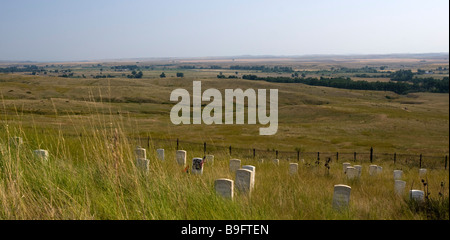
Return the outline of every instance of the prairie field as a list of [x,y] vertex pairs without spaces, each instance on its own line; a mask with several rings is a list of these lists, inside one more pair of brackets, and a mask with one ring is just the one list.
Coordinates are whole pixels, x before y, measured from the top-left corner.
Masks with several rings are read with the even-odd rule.
[[[45,74],[0,73],[0,219],[206,219],[284,219],[288,220],[345,219],[412,219],[416,220],[437,219],[449,219],[449,171],[445,161],[449,147],[449,93],[414,92],[402,95],[391,92],[341,89],[306,85],[297,83],[275,83],[241,79],[242,74],[257,74],[261,76],[291,76],[286,73],[271,73],[248,70],[232,70],[225,68],[235,64],[287,66],[297,69],[308,69],[309,76],[320,77],[324,69],[339,66],[352,67],[388,65],[394,69],[407,64],[411,68],[433,69],[437,66],[448,66],[448,61],[419,63],[410,59],[399,61],[380,59],[371,60],[338,62],[278,60],[219,61],[194,59],[176,62],[175,64],[203,66],[218,65],[224,69],[161,67],[154,61],[155,68],[142,68],[143,78],[127,78],[130,71],[117,73],[111,66],[131,64],[143,65],[147,63],[48,63],[42,64],[49,72]],[[273,136],[259,136],[260,124],[226,125],[174,125],[170,119],[170,111],[176,103],[170,101],[171,91],[180,88],[188,90],[192,96],[193,81],[201,81],[203,91],[214,87],[224,94],[225,89],[278,89],[278,132]],[[242,165],[256,166],[255,187],[250,196],[236,192],[233,200],[221,198],[214,192],[214,181],[219,178],[235,179],[235,174],[229,170],[229,159],[242,159]],[[212,154],[215,161],[205,163],[203,175],[188,174],[174,161],[177,148],[187,150],[187,165],[191,164],[192,158]],[[349,207],[344,211],[337,211],[332,207],[333,185],[344,184],[352,187]],[[138,146],[146,148],[150,165],[147,174],[137,169],[133,150]],[[341,167],[344,162],[363,165],[361,179],[348,180]],[[403,179],[406,183],[405,193],[401,196],[394,195],[393,170],[403,170]],[[417,205],[409,200],[409,189],[424,190],[430,192],[426,204]],[[35,149],[47,149],[50,157],[45,161],[32,154]],[[375,176],[370,176],[368,170],[371,164],[382,166],[384,171]],[[292,176],[288,174],[288,163],[299,163],[298,173]],[[165,161],[156,158],[157,148],[165,149]],[[60,72],[69,68],[74,77],[59,77]],[[238,78],[217,79],[218,74],[234,75]],[[10,142],[13,137],[22,137],[22,145]],[[419,176],[419,167],[427,168],[427,176]],[[372,163],[368,157],[371,147],[374,151]],[[105,78],[94,78],[96,74],[111,75]],[[279,166],[271,163],[277,156],[280,161]],[[324,164],[328,157],[331,161],[328,170]],[[371,79],[375,81],[390,81],[386,78]],[[184,77],[175,77],[180,72],[184,72]],[[162,72],[166,74],[165,78],[159,77]]]

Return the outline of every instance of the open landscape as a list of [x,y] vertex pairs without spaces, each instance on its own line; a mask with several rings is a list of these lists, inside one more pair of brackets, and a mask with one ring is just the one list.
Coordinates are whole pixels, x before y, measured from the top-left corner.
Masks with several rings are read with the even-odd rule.
[[[82,62],[2,62],[0,77],[0,219],[227,219],[231,220],[248,219],[449,219],[449,176],[448,165],[449,134],[448,53],[439,54],[267,57],[193,58],[111,60]],[[258,135],[260,124],[226,125],[173,125],[169,113],[176,102],[170,100],[171,91],[182,87],[192,94],[193,81],[201,81],[203,91],[212,87],[224,93],[225,89],[278,89],[278,132],[270,136]],[[256,168],[251,196],[235,189],[232,201],[215,193],[214,182],[221,177],[236,181],[236,172],[230,169],[230,159],[241,159],[241,166],[251,165]],[[407,84],[414,87],[403,92],[332,87],[308,84],[305,79],[375,83]],[[340,212],[333,207],[333,186],[340,184],[351,186],[349,207]],[[214,161],[204,162],[202,175],[191,173],[192,158],[214,155]],[[395,194],[393,170],[402,170],[406,186],[402,195]],[[135,147],[145,148],[149,166],[143,171],[136,162]],[[359,178],[351,179],[343,170],[343,163],[363,166]],[[409,195],[411,188],[429,193],[419,205]],[[177,165],[176,150],[186,150],[186,165]],[[48,149],[48,157],[38,158],[33,150]],[[369,173],[370,165],[382,166],[382,170],[375,175]],[[289,163],[298,163],[298,170],[293,174],[289,173]],[[156,149],[165,149],[164,161],[158,158]],[[408,73],[408,79],[395,79],[402,73]],[[425,88],[427,82],[436,81],[437,85]],[[419,175],[419,169],[427,169],[426,175]],[[202,100],[202,109],[210,102]],[[258,76],[252,80],[246,76]]]

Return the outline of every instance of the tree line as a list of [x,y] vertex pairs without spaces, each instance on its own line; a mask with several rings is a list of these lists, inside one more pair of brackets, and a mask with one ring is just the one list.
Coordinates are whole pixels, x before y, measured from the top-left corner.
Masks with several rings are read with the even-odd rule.
[[449,93],[449,79],[447,76],[441,80],[432,78],[421,79],[417,78],[410,80],[413,82],[400,81],[380,82],[354,81],[349,78],[343,78],[339,77],[335,78],[327,78],[321,77],[320,79],[311,77],[306,78],[274,77],[259,77],[255,75],[243,75],[241,78],[249,80],[260,80],[269,82],[286,83],[300,83],[315,86],[321,86],[345,89],[363,90],[386,91],[391,91],[400,94],[406,94],[412,92],[424,92],[445,93]]

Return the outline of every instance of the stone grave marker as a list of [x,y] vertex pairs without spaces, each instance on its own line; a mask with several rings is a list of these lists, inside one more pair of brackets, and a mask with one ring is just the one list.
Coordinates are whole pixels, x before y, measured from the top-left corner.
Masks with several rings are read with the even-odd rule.
[[138,147],[135,149],[135,153],[136,159],[146,159],[146,149],[139,147]]
[[348,167],[352,166],[351,165],[350,163],[346,162],[344,163],[343,164],[343,170],[344,174],[346,174],[347,168]]
[[157,149],[156,152],[157,150],[157,155],[158,159],[161,159],[159,160],[164,161],[164,149]]
[[148,172],[149,170],[149,162],[151,162],[147,159],[141,158],[139,158],[136,160],[136,164],[137,168],[145,172]]
[[242,166],[242,169],[246,169],[251,171],[253,172],[252,175],[252,184],[251,188],[254,188],[255,180],[256,170],[255,172],[256,168],[257,167],[250,165],[246,165]]
[[359,179],[360,178],[362,174],[362,166],[360,165],[354,165],[354,168],[357,170],[358,174]]
[[403,195],[406,185],[406,182],[401,180],[395,180],[394,182],[394,186],[395,192],[396,194],[401,196],[402,195]]
[[414,201],[420,202],[424,202],[424,191],[420,190],[410,190],[410,199]]
[[178,164],[179,165],[185,167],[186,165],[186,154],[187,154],[185,150],[177,150],[176,153],[176,160]]
[[238,169],[237,171],[236,169],[236,174],[235,185],[239,192],[251,195],[253,183],[252,184],[253,176],[252,178],[253,173],[251,170],[243,169]]
[[225,198],[231,199],[232,200],[233,199],[234,191],[234,181],[229,179],[224,178],[220,178],[220,179],[215,180],[214,184],[216,193]]
[[333,204],[333,208],[339,210],[345,208],[347,208],[349,205],[351,189],[351,187],[346,185],[338,184],[339,185],[334,185]]
[[290,163],[289,166],[289,174],[292,175],[296,175],[298,172],[298,163]]
[[353,167],[349,166],[348,168],[347,166],[346,172],[347,178],[350,180],[358,179],[359,178],[358,171],[355,167]]
[[419,176],[421,177],[426,175],[427,171],[427,169],[422,168],[420,169],[419,170]]
[[33,151],[36,157],[37,156],[39,158],[44,160],[48,160],[49,154],[47,150],[39,149],[37,150],[35,150]]
[[231,159],[230,162],[230,170],[231,172],[235,172],[237,170],[241,168],[241,160],[237,159]]
[[383,169],[381,166],[377,166],[377,174],[381,174]]
[[192,167],[191,171],[193,174],[197,174],[202,175],[203,171],[203,159],[201,158],[193,158],[192,163]]
[[403,171],[401,170],[395,170],[393,171],[394,179],[394,180],[398,180],[402,179]]
[[372,176],[376,175],[378,172],[378,170],[377,165],[370,165],[369,168],[369,175]]
[[278,166],[279,164],[279,159],[275,159],[274,158],[273,163]]

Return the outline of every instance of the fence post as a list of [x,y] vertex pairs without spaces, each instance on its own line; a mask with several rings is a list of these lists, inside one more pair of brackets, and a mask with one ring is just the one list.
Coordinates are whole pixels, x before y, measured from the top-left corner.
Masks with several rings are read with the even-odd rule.
[[320,152],[317,152],[317,161],[320,162]]
[[297,150],[297,162],[301,161],[300,160],[300,151]]
[[150,149],[150,138],[148,135],[147,140],[147,148]]
[[276,150],[276,159],[278,159],[278,150]]
[[204,156],[206,156],[206,142],[204,142]]
[[446,154],[445,159],[445,170],[447,170],[447,167],[448,157]]
[[394,166],[396,162],[396,156],[397,156],[395,152],[394,155]]
[[179,150],[179,139],[177,138],[176,146],[176,150]]
[[230,144],[229,149],[229,153],[231,157],[232,152],[232,148]]
[[356,154],[358,153],[354,152],[354,162],[356,162]]
[[370,161],[372,164],[373,160],[373,149],[371,146],[370,151]]
[[253,157],[255,160],[256,156],[255,147],[254,149],[253,147]]
[[336,162],[340,161],[339,160],[339,154],[340,153],[336,152]]
[[420,168],[422,168],[422,154],[420,154],[419,167]]

